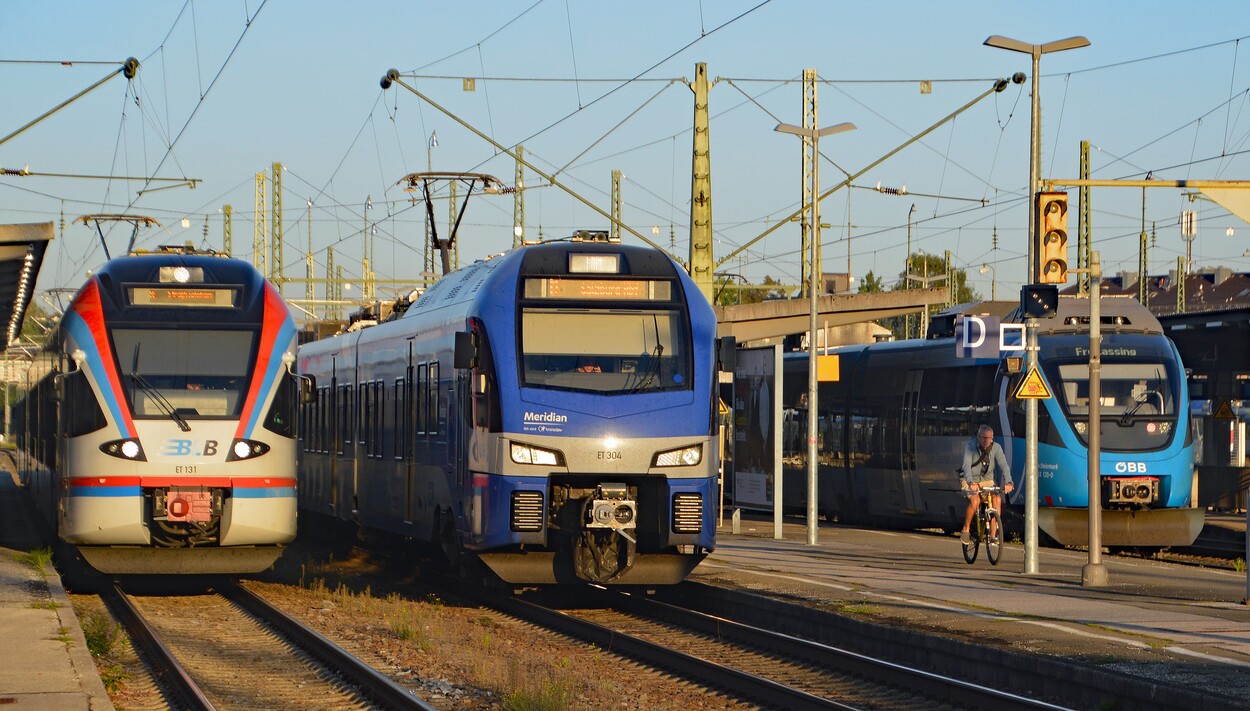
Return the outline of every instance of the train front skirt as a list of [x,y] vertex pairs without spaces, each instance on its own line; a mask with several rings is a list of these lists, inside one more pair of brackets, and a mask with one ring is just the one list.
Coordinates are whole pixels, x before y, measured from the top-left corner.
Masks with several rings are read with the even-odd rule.
[[[1143,511],[1107,510],[1101,511],[1101,542],[1103,546],[1120,547],[1157,547],[1186,546],[1192,544],[1204,526],[1205,510],[1200,508],[1172,508]],[[1040,507],[1038,513],[1038,526],[1048,535],[1061,545],[1077,547],[1088,546],[1088,514],[1085,508],[1062,508]]]

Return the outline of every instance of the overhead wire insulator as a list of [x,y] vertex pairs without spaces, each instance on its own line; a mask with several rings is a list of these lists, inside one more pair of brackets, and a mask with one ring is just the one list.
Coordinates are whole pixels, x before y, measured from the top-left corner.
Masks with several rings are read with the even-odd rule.
[[884,194],[899,195],[908,195],[906,184],[899,188],[883,187],[879,181],[878,181],[875,187],[876,191]]

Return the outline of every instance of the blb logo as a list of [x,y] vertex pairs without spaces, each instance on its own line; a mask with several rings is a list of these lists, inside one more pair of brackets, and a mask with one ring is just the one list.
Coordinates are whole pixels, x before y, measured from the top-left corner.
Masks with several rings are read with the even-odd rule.
[[173,439],[165,441],[165,446],[162,451],[163,456],[212,456],[216,454],[218,449],[218,440],[204,440],[202,448],[198,448],[193,440],[185,439]]

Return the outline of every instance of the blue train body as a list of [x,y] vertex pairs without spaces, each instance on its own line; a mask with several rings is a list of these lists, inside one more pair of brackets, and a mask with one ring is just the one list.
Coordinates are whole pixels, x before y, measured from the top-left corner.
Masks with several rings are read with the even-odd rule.
[[[841,358],[841,381],[821,384],[818,508],[831,517],[883,526],[959,530],[966,503],[953,470],[960,465],[962,448],[980,424],[992,425],[1007,455],[1017,487],[1010,501],[1017,507],[1024,503],[1025,423],[1023,402],[1013,396],[1022,374],[1007,372],[1000,358],[957,358],[954,333],[957,314],[986,312],[975,306],[937,316],[926,339],[830,349]],[[1103,298],[1100,482],[1104,545],[1146,547],[1190,545],[1202,528],[1203,512],[1193,506],[1195,491],[1194,447],[1186,377],[1177,350],[1148,311],[1134,300]],[[1038,401],[1038,481],[1039,527],[1063,545],[1086,545],[1087,534],[1089,299],[1063,297],[1058,314],[1039,323],[1039,366],[1052,397]],[[801,399],[806,389],[806,353],[787,356],[783,400],[790,412],[790,451],[786,451],[785,505],[792,510],[805,507],[805,452],[792,443],[805,441]],[[1002,314],[1005,323],[1017,319],[1015,312]]]
[[360,525],[440,544],[450,557],[468,554],[481,560],[508,584],[540,584],[582,581],[629,585],[679,583],[714,546],[719,452],[715,434],[716,324],[710,305],[686,274],[661,251],[608,243],[568,241],[527,246],[446,275],[405,310],[374,326],[301,346],[298,359],[301,372],[315,378],[318,397],[305,411],[300,505],[311,511],[358,521]]

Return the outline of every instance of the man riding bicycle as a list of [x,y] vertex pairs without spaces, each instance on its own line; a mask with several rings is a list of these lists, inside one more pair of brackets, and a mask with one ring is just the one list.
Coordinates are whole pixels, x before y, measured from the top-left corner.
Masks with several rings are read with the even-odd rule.
[[[969,501],[961,534],[961,543],[967,546],[970,542],[970,525],[981,500],[980,490],[982,486],[993,486],[995,482],[995,470],[1001,474],[1004,492],[1010,494],[1014,487],[1010,470],[1002,447],[994,440],[994,429],[987,425],[981,425],[976,436],[965,445],[963,456],[963,462],[959,470],[961,478],[961,487],[969,497]],[[994,492],[990,504],[1001,514],[1001,496]],[[989,535],[995,538],[998,534],[998,530],[990,530]]]

